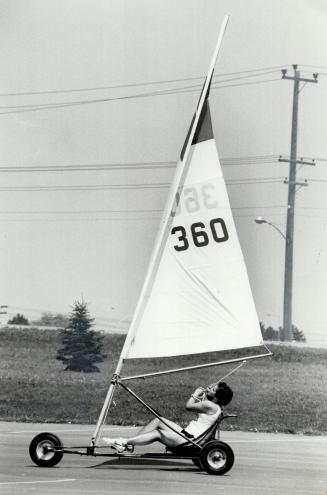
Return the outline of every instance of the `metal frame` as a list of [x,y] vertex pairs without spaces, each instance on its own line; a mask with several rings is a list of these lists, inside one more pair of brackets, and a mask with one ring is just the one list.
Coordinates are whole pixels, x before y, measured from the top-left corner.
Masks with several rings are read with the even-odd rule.
[[[202,446],[194,442],[190,441],[190,439],[180,434],[187,442],[189,445],[182,444],[177,447],[185,450],[180,453],[169,452],[151,452],[142,454],[124,453],[104,453],[96,452],[93,447],[85,446],[78,446],[69,448],[61,447],[48,447],[47,451],[50,452],[66,454],[77,454],[81,456],[116,458],[155,459],[183,459],[190,460],[199,458],[201,452]],[[216,425],[213,429],[212,432],[213,437],[218,441],[220,440],[220,424],[223,420],[236,417],[235,413],[230,415],[223,415],[216,421]],[[198,453],[190,446],[193,443],[198,451]],[[106,449],[109,447],[107,446],[101,446],[95,448]],[[189,453],[187,453],[187,449],[191,449]],[[168,424],[167,426],[172,429]],[[84,449],[86,450],[79,450]]]
[[[90,447],[94,449],[99,438],[101,430],[106,418],[109,408],[111,404],[116,386],[119,385],[127,390],[129,388],[121,382],[134,379],[145,379],[150,377],[169,374],[186,371],[234,363],[241,362],[241,365],[238,366],[227,375],[228,376],[235,371],[249,360],[271,356],[272,354],[264,344],[264,346],[269,352],[253,356],[250,356],[223,361],[198,365],[170,370],[133,376],[121,377],[118,375],[117,370],[121,369],[123,361],[122,357],[124,353],[122,352],[116,369],[116,372],[113,376],[96,426],[93,437],[92,436]],[[139,398],[137,400],[147,407],[146,403]],[[147,408],[152,412],[155,411],[150,407]],[[137,398],[136,394],[129,392]]]
[[191,370],[211,367],[220,365],[236,363],[237,362],[241,362],[245,363],[249,360],[255,359],[263,357],[267,357],[273,354],[269,351],[268,353],[252,356],[250,356],[223,361],[198,365],[187,367],[169,370],[151,373],[139,375],[123,377],[119,378],[119,383],[129,380],[143,378],[143,379],[151,377],[181,372]]

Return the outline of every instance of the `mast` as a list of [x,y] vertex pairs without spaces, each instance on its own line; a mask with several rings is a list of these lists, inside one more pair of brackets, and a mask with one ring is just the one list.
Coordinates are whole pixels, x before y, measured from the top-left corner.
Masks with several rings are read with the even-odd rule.
[[155,244],[143,286],[138,301],[132,322],[125,340],[124,345],[108,390],[102,409],[99,416],[91,442],[91,448],[95,446],[100,435],[101,428],[104,422],[112,401],[113,396],[124,360],[133,341],[138,322],[142,309],[144,296],[152,279],[157,259],[165,239],[175,201],[176,193],[182,177],[184,168],[188,160],[192,143],[199,121],[204,104],[208,98],[216,60],[220,49],[229,18],[227,14],[223,20],[218,37],[217,43],[210,63],[208,73],[204,83],[196,111],[185,143],[182,151],[180,160],[178,164],[162,220],[160,229]]

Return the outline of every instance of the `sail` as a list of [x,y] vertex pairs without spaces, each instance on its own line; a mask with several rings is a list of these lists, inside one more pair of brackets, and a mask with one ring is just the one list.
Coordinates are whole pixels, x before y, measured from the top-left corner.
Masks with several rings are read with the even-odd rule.
[[132,321],[91,440],[91,448],[95,446],[113,398],[113,394],[117,384],[127,380],[183,371],[272,355],[269,353],[202,364],[121,378],[120,374],[124,360],[134,358],[178,356],[262,345],[261,334],[246,269],[236,231],[213,134],[208,97],[215,64],[229,18],[225,15],[219,34],[217,42],[199,100],[176,170],[151,258]]
[[[245,264],[237,234],[213,134],[208,97],[208,89],[195,129],[187,162],[183,166],[178,183],[171,193],[175,196],[174,208],[170,211],[156,256],[151,265],[147,284],[133,321],[133,335],[125,358],[138,358],[183,355],[262,345],[262,338]],[[185,148],[185,144],[181,156],[182,161]]]

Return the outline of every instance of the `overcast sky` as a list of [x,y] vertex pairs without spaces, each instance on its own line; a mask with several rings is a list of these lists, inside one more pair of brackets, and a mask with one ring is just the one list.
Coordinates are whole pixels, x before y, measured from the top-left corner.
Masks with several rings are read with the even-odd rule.
[[[127,321],[131,318],[143,279],[174,168],[199,96],[199,85],[206,73],[223,17],[229,12],[230,20],[216,67],[215,82],[211,95],[211,108],[217,144],[259,317],[267,325],[282,325],[283,296],[284,240],[271,226],[255,224],[254,219],[261,215],[285,232],[287,188],[282,182],[288,174],[288,165],[277,161],[278,155],[289,156],[293,83],[281,79],[281,69],[286,67],[292,76],[292,64],[297,63],[303,76],[312,77],[312,72],[319,72],[319,84],[305,84],[300,93],[298,157],[319,158],[315,167],[305,166],[298,171],[298,179],[308,179],[309,186],[299,189],[296,199],[293,321],[306,335],[310,344],[326,346],[327,201],[325,192],[327,183],[327,59],[327,3],[323,0],[181,0],[177,2],[164,0],[0,0],[0,41],[1,45],[0,106],[1,145],[0,168],[1,283],[0,304],[9,304],[9,316],[21,312],[33,320],[45,311],[68,313],[74,300],[84,297],[100,328],[107,329],[111,319]],[[135,167],[98,170],[97,165],[148,164],[146,169]]]

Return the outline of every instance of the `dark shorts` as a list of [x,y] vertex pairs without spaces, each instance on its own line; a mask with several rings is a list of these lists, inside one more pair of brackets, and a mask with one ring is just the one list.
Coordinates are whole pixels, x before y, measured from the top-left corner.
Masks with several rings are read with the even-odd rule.
[[181,432],[182,434],[186,436],[186,437],[191,439],[195,437],[184,429],[182,429]]

